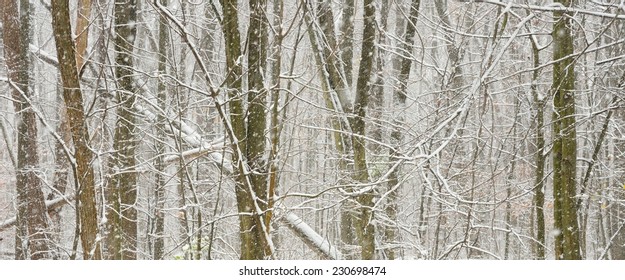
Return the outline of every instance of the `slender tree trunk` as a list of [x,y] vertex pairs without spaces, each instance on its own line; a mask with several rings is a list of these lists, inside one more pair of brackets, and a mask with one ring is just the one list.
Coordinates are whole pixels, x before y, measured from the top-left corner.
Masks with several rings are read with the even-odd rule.
[[[165,180],[164,176],[165,166],[163,159],[165,151],[165,140],[166,136],[163,129],[157,127],[157,134],[156,149],[157,157],[155,165],[156,173],[156,184],[154,196],[155,201],[154,218],[154,228],[153,259],[158,260],[164,258],[164,251],[165,203]],[[164,75],[167,73],[166,64],[168,51],[169,31],[165,18],[162,15],[159,19],[159,34],[158,57],[158,69],[159,75]],[[167,88],[162,78],[159,78],[157,88],[157,102],[160,109],[165,112],[167,104]],[[165,118],[161,113],[157,117],[157,123],[163,126],[167,125]],[[168,0],[160,0],[161,4],[167,8]]]
[[544,112],[545,104],[543,95],[539,95],[538,86],[538,81],[540,73],[538,67],[540,63],[539,50],[535,38],[531,38],[533,67],[535,67],[533,73],[531,86],[530,86],[533,97],[536,121],[535,122],[535,138],[536,152],[535,157],[536,163],[534,187],[535,191],[534,198],[534,203],[536,218],[536,238],[538,242],[536,245],[536,258],[541,260],[545,258],[545,228],[544,205],[545,194],[544,193],[545,183],[544,185],[545,177],[544,171],[546,158],[544,154],[545,150],[544,123]]
[[[240,35],[238,23],[238,9],[236,0],[224,0],[222,4],[223,12],[222,28],[225,39],[227,74],[225,83],[228,91],[230,120],[231,127],[237,165],[237,179],[236,194],[240,225],[240,233],[241,259],[264,259],[270,257],[271,249],[268,231],[269,227],[265,219],[265,213],[258,213],[267,209],[267,165],[265,157],[266,105],[267,92],[264,86],[264,74],[266,63],[266,49],[267,45],[266,34],[267,22],[264,13],[266,6],[266,0],[250,0],[250,22],[248,38],[248,86],[249,90],[248,99],[249,106],[247,116],[242,101],[242,77]],[[246,173],[246,164],[252,170],[251,175]]]
[[[461,54],[461,49],[453,43],[457,42],[456,41],[453,36],[453,33],[449,31],[445,31],[444,36],[448,56],[448,60],[450,64],[451,71],[449,71],[449,76],[447,81],[450,85],[450,89],[455,90],[459,90],[463,83],[463,74],[460,62]],[[441,0],[434,0],[434,4],[438,14],[441,20],[445,26],[445,28],[452,29],[451,21],[447,12],[449,11],[446,6],[446,3]]]
[[[322,46],[322,35],[313,28],[317,18],[316,9],[306,4],[304,13],[306,23],[308,27],[308,33],[314,55],[315,63],[321,75],[320,80],[321,85],[326,108],[333,112],[342,112],[342,106],[338,101],[331,82],[330,73],[326,70],[328,61],[325,57],[324,46]],[[348,125],[344,117],[333,114],[330,118],[330,124],[334,131],[332,135],[334,142],[334,146],[338,154],[338,171],[339,173],[338,184],[344,186],[349,186],[349,181],[348,177],[350,172],[348,162],[350,158],[351,144],[348,137],[340,131],[348,130]],[[353,211],[354,201],[348,197],[341,205],[340,230],[341,248],[342,256],[346,259],[351,259],[355,258],[353,248],[356,242],[356,237],[353,230],[355,217]],[[353,190],[349,187],[344,187],[345,191],[350,192]]]
[[[370,129],[369,135],[374,140],[367,145],[371,156],[369,160],[371,163],[371,180],[374,181],[378,180],[384,171],[382,162],[386,162],[387,157],[383,153],[384,147],[378,143],[383,143],[383,116],[385,99],[384,95],[386,86],[385,82],[386,78],[385,65],[387,54],[384,48],[387,44],[387,39],[388,25],[389,11],[391,3],[383,0],[380,11],[380,26],[376,43],[380,47],[376,48],[375,65],[375,81],[371,87],[371,96],[368,109],[371,121],[369,125]],[[396,232],[397,213],[393,212],[397,207],[396,197],[393,192],[388,198],[388,202],[385,205],[385,211],[389,221],[379,228],[383,235],[384,253],[385,259],[395,260]]]
[[97,220],[94,173],[91,164],[93,156],[88,144],[89,136],[83,105],[82,93],[80,87],[72,38],[68,0],[52,1],[52,22],[54,35],[62,80],[64,88],[63,95],[71,128],[72,138],[75,147],[76,171],[75,178],[77,185],[77,194],[79,205],[80,228],[84,259],[101,259],[100,244],[96,239],[97,231]]
[[268,209],[265,219],[265,224],[270,225],[274,210],[273,208],[275,203],[274,198],[279,182],[278,166],[280,139],[282,124],[279,118],[280,94],[280,84],[282,42],[284,35],[282,34],[283,30],[281,26],[282,22],[284,6],[281,0],[273,0],[273,7],[274,19],[273,26],[274,34],[271,52],[271,79],[270,83],[271,87],[271,127],[270,132],[271,142],[271,146],[269,158],[269,176],[267,201],[268,201],[267,209]]

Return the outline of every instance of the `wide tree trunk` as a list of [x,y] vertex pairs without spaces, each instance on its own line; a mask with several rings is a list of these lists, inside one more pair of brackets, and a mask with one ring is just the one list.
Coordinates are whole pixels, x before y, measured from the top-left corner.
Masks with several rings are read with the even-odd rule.
[[37,119],[29,99],[33,96],[30,84],[29,70],[30,66],[28,48],[30,32],[30,5],[25,1],[21,1],[21,21],[16,0],[6,0],[1,3],[0,12],[2,17],[4,54],[7,66],[12,98],[16,115],[17,139],[16,183],[17,201],[16,259],[38,259],[49,258],[50,248],[49,244],[46,208],[38,172],[42,172],[39,168],[39,160],[37,144]]
[[101,259],[100,243],[96,240],[98,229],[96,205],[94,172],[91,164],[93,157],[92,151],[89,147],[89,135],[84,110],[82,93],[80,87],[72,37],[68,0],[52,1],[52,24],[63,87],[63,96],[67,111],[72,138],[75,148],[74,156],[76,161],[76,171],[75,178],[78,201],[78,212],[80,223],[80,235],[82,243],[84,259]]
[[[356,95],[354,105],[354,109],[355,117],[352,123],[352,130],[354,134],[352,138],[354,153],[354,178],[356,182],[364,184],[369,183],[369,176],[367,162],[367,154],[365,144],[365,121],[371,87],[371,77],[373,65],[373,59],[375,51],[375,36],[376,32],[375,21],[375,8],[373,0],[366,0],[363,7],[364,13],[364,20],[363,39],[361,49],[361,55],[356,88]],[[357,198],[359,205],[359,213],[356,231],[361,248],[361,258],[365,260],[370,260],[375,258],[375,229],[372,223],[373,219],[373,199],[374,191],[370,190],[364,191],[356,189],[360,194]]]
[[114,6],[115,20],[114,24],[115,34],[114,43],[115,55],[115,73],[117,84],[116,96],[118,104],[113,146],[114,152],[111,161],[111,179],[107,184],[106,193],[108,206],[107,211],[108,230],[107,251],[109,259],[136,259],[137,239],[137,211],[135,207],[137,196],[136,184],[137,180],[135,151],[137,144],[135,117],[133,107],[136,100],[136,92],[133,81],[133,59],[132,55],[136,33],[136,0],[131,0],[125,1],[116,1]]
[[[225,42],[227,74],[225,82],[229,99],[229,115],[236,160],[237,164],[236,187],[236,198],[239,215],[240,239],[240,259],[264,259],[271,256],[271,249],[268,229],[269,227],[264,218],[265,213],[260,213],[267,209],[267,168],[265,160],[266,101],[267,92],[264,86],[264,73],[266,62],[266,51],[267,45],[266,34],[267,22],[263,14],[266,8],[266,1],[250,1],[250,22],[248,40],[249,47],[248,54],[248,81],[249,89],[247,114],[242,99],[243,88],[242,81],[243,73],[240,58],[242,54],[238,20],[238,8],[236,0],[226,0],[222,2],[223,17],[222,25]],[[253,171],[249,173],[247,166]]]
[[[554,170],[553,175],[554,213],[554,224],[557,234],[555,238],[555,253],[556,259],[581,259],[577,213],[577,206],[575,198],[576,192],[576,177],[577,145],[575,122],[575,61],[572,55],[574,50],[572,33],[573,23],[569,14],[559,11],[554,13],[553,46],[554,53],[553,78],[552,91],[554,95],[553,130],[554,144],[552,153]],[[556,1],[568,7],[572,5],[572,0],[561,0]]]

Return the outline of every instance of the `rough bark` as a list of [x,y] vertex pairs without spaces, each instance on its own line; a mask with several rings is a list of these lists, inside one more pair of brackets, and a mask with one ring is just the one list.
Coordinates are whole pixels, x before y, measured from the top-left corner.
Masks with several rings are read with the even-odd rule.
[[[577,148],[575,122],[575,98],[574,94],[575,86],[575,63],[574,58],[570,56],[574,52],[573,44],[571,15],[563,12],[554,12],[553,47],[554,52],[553,79],[552,89],[554,96],[553,131],[554,145],[552,154],[554,170],[553,174],[554,202],[554,227],[558,233],[555,239],[555,249],[556,259],[581,259],[580,251],[577,212],[577,206],[575,198],[576,192],[576,174]],[[565,6],[571,6],[573,1],[567,0],[556,1]]]
[[4,52],[5,60],[7,65],[11,91],[11,95],[16,115],[17,137],[16,185],[17,203],[16,259],[43,259],[51,257],[50,252],[49,240],[47,232],[48,228],[44,198],[39,177],[39,155],[37,151],[37,121],[35,113],[32,109],[28,99],[33,96],[30,86],[28,44],[30,36],[30,6],[28,1],[21,1],[21,19],[18,10],[17,1],[4,0],[0,12],[2,17]]
[[536,162],[534,188],[534,204],[536,216],[536,238],[538,242],[535,246],[537,259],[545,259],[545,231],[544,202],[545,196],[544,192],[545,184],[544,185],[545,177],[544,171],[546,158],[544,154],[545,150],[544,121],[544,109],[545,107],[544,96],[539,96],[538,87],[538,82],[540,71],[537,67],[540,63],[539,50],[534,38],[531,39],[533,67],[537,68],[533,71],[532,79],[532,83],[530,87],[533,98],[535,115],[536,120],[534,124],[535,126],[535,141],[536,149],[535,160]]
[[[366,0],[363,7],[364,13],[364,22],[363,37],[356,89],[356,95],[354,105],[354,109],[355,117],[353,121],[352,128],[354,135],[352,138],[354,153],[354,180],[360,183],[368,183],[370,179],[369,176],[367,162],[367,154],[364,137],[365,135],[365,120],[371,87],[370,83],[373,65],[373,59],[375,51],[375,35],[376,31],[375,22],[375,8],[373,0]],[[368,190],[358,196],[357,200],[359,204],[359,213],[356,231],[361,247],[361,258],[365,260],[370,260],[375,258],[375,230],[372,223],[373,217],[373,202],[374,190]]]
[[96,239],[97,233],[97,220],[94,173],[91,164],[93,156],[89,146],[89,134],[87,126],[79,80],[72,38],[68,0],[52,1],[52,23],[63,87],[63,96],[67,111],[72,138],[75,148],[74,156],[76,160],[76,172],[75,177],[77,193],[79,202],[78,213],[80,220],[80,235],[82,243],[84,259],[101,259],[100,244]]
[[[157,126],[157,140],[155,145],[156,153],[158,157],[155,164],[156,174],[156,187],[154,193],[155,204],[154,213],[154,224],[153,259],[158,260],[164,258],[164,239],[165,213],[164,209],[165,205],[165,178],[164,174],[165,168],[164,157],[166,136],[165,131]],[[161,15],[159,23],[158,68],[159,75],[165,75],[167,72],[166,65],[168,50],[169,31],[165,17]],[[159,78],[157,88],[157,102],[160,109],[164,111],[167,105],[167,97],[166,86],[163,80]],[[166,119],[161,113],[157,117],[157,124],[166,126]],[[166,8],[168,4],[168,0],[160,0],[161,4]]]
[[115,55],[115,73],[117,84],[117,90],[116,95],[118,104],[116,112],[117,116],[113,142],[113,157],[111,161],[111,178],[106,187],[108,208],[107,209],[107,228],[108,232],[107,251],[109,259],[136,259],[137,227],[137,211],[135,207],[137,196],[136,185],[137,181],[135,149],[137,145],[136,126],[136,120],[133,108],[136,98],[136,91],[133,80],[133,59],[132,55],[136,33],[135,23],[136,19],[136,0],[128,0],[126,1],[116,1],[114,6],[115,20],[114,24],[115,34],[114,43]]
[[84,63],[86,54],[86,50],[88,43],[89,30],[89,26],[91,14],[91,10],[92,0],[79,0],[78,2],[75,32],[76,44],[76,66],[80,74]]
[[[260,148],[264,149],[264,118],[260,120],[260,112],[265,110],[260,103],[265,99],[266,93],[261,93],[259,81],[262,85],[262,77],[250,77],[250,95],[255,95],[247,100],[256,104],[250,104],[250,114],[247,119],[251,122],[258,121],[261,126],[253,128],[254,132],[261,135],[254,135],[254,140],[249,139],[248,128],[242,98],[242,81],[241,52],[237,0],[224,0],[222,4],[223,14],[222,26],[225,42],[227,74],[225,83],[228,91],[229,103],[229,116],[233,134],[233,140],[241,153],[236,153],[236,160],[239,164],[237,170],[236,198],[239,216],[240,238],[240,259],[264,259],[267,247],[262,244],[265,236],[260,223],[262,219],[261,214],[256,212],[254,199],[266,192],[266,182],[257,174],[252,177],[252,190],[247,185],[248,176],[240,164],[246,164],[248,159],[258,160],[252,168],[257,169],[265,165],[260,163],[263,157],[259,157]],[[252,25],[250,29],[259,28],[254,32],[249,33],[258,33],[249,38],[251,45],[261,45],[261,28],[258,23],[253,24],[260,14],[256,10],[250,20]],[[262,69],[261,63],[262,51],[249,49],[248,58],[248,66],[258,69]],[[250,1],[250,7],[254,10],[262,8],[261,2]],[[256,183],[264,185],[264,189],[257,188]],[[255,141],[262,136],[262,144]],[[253,145],[248,150],[247,145]],[[263,207],[263,202],[258,204]]]
[[[267,92],[264,83],[264,71],[267,59],[267,29],[268,23],[265,14],[267,6],[266,0],[249,0],[250,12],[250,21],[248,31],[248,94],[247,137],[246,156],[251,172],[251,181],[254,193],[251,199],[256,199],[260,208],[263,213],[255,213],[255,215],[260,215],[263,222],[266,222],[265,218],[267,206],[267,175],[268,173],[265,155],[266,144]],[[269,248],[260,248],[257,244],[254,259],[261,259],[271,254]],[[252,228],[256,240],[263,240],[263,235],[268,234],[270,232],[263,233],[259,224]],[[266,224],[264,228],[269,229],[269,224]],[[264,250],[264,252],[258,250]]]

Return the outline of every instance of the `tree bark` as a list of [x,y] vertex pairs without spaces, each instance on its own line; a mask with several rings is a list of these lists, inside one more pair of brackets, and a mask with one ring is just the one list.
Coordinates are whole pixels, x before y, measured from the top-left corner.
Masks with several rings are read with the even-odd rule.
[[[249,107],[247,116],[242,99],[242,74],[241,59],[242,55],[238,22],[238,9],[236,0],[224,0],[222,4],[223,14],[222,28],[225,40],[226,62],[228,72],[225,83],[228,91],[230,120],[233,134],[233,146],[240,151],[235,153],[237,164],[237,173],[236,195],[240,226],[240,259],[264,259],[270,257],[271,251],[268,238],[268,226],[265,222],[263,210],[267,208],[267,180],[266,161],[264,163],[266,119],[266,90],[264,86],[263,74],[266,61],[266,50],[259,50],[266,47],[266,39],[262,38],[266,33],[266,18],[264,17],[265,1],[250,1],[250,24],[248,38],[249,47],[248,52],[248,66],[250,70],[248,75],[249,91],[248,99]],[[245,165],[250,165],[253,174],[246,174]]]
[[79,80],[72,38],[68,0],[52,1],[52,23],[63,87],[63,96],[67,111],[72,138],[75,148],[74,156],[76,160],[77,170],[75,177],[77,193],[79,204],[78,213],[80,220],[80,228],[84,259],[101,259],[100,244],[96,239],[98,228],[96,207],[95,184],[93,169],[91,163],[93,156],[88,144],[89,140],[89,134],[87,126]]
[[[252,228],[256,240],[264,240],[263,236],[268,235],[269,223],[265,220],[267,205],[267,186],[268,173],[265,155],[266,144],[267,90],[264,84],[264,74],[267,58],[267,31],[268,23],[265,14],[267,6],[266,0],[250,0],[250,21],[248,31],[248,99],[247,132],[246,159],[250,167],[253,192],[252,199],[256,199],[262,213],[255,213],[265,225],[267,232],[263,232],[261,226],[257,225]],[[262,259],[272,253],[268,247],[262,248],[257,243],[254,259]],[[257,223],[257,217],[254,222]]]
[[[354,109],[355,117],[353,121],[352,128],[354,135],[352,138],[354,153],[354,178],[356,182],[365,184],[369,182],[369,177],[364,136],[365,136],[365,125],[366,111],[368,104],[371,87],[370,83],[373,65],[373,59],[375,51],[375,35],[376,31],[375,22],[375,8],[373,0],[365,0],[364,7],[364,20],[363,39],[361,49],[361,55],[356,88],[356,95],[354,105]],[[373,217],[373,202],[374,190],[368,190],[358,196],[357,200],[359,204],[359,214],[356,231],[361,247],[361,258],[364,260],[370,260],[375,258],[375,229],[372,223]]]
[[353,69],[352,60],[353,62],[353,51],[354,23],[355,5],[354,0],[345,0],[343,4],[342,12],[342,16],[341,29],[340,51],[340,55],[344,70],[346,83],[349,88],[351,88],[353,83],[352,73]]
[[544,123],[544,106],[545,108],[544,96],[539,96],[538,87],[538,81],[540,73],[538,67],[540,63],[539,50],[535,38],[531,38],[532,50],[532,58],[535,69],[533,73],[531,86],[530,86],[533,98],[535,115],[536,119],[535,124],[535,140],[536,150],[535,159],[536,163],[534,187],[535,191],[534,198],[534,204],[536,216],[536,238],[539,243],[535,245],[536,251],[536,258],[541,260],[545,258],[545,228],[544,205],[545,194],[544,193],[545,183],[544,185],[545,178],[544,171],[546,158],[544,154],[545,150]]
[[[155,201],[154,216],[154,224],[153,259],[158,260],[164,258],[164,243],[165,213],[164,209],[165,205],[165,180],[164,176],[165,166],[164,162],[165,144],[165,140],[166,136],[164,130],[157,126],[157,140],[155,149],[158,156],[155,163],[156,173],[156,187],[154,197]],[[159,75],[165,75],[167,72],[166,64],[168,51],[169,31],[165,18],[161,15],[159,19],[159,34],[158,57],[158,69]],[[165,111],[167,104],[167,97],[166,86],[162,78],[159,78],[157,88],[158,92],[157,101],[158,105],[161,110]],[[157,123],[161,126],[167,126],[166,118],[161,114],[157,115]],[[166,8],[168,4],[168,0],[160,0],[161,4]]]
[[[575,60],[571,56],[574,50],[573,44],[571,15],[557,10],[554,14],[555,22],[553,32],[554,55],[553,78],[552,90],[554,94],[553,132],[554,141],[553,156],[554,173],[553,177],[554,199],[554,226],[557,231],[555,249],[556,259],[581,259],[577,213],[577,206],[575,198],[576,192],[576,176],[577,146],[575,122],[575,98],[574,94],[575,86]],[[561,0],[556,2],[568,7],[572,5],[572,0]]]
[[30,84],[30,63],[28,47],[30,39],[30,6],[28,1],[21,1],[22,16],[20,20],[17,3],[19,1],[4,0],[0,12],[2,17],[4,52],[16,117],[17,135],[17,145],[16,180],[17,204],[16,259],[43,259],[51,257],[50,252],[46,207],[39,177],[39,155],[37,151],[37,119],[28,99],[33,96]]
[[89,30],[89,26],[91,14],[91,10],[92,0],[79,0],[78,3],[75,32],[76,44],[76,66],[80,74],[84,65],[85,60],[86,56],[86,50],[88,43]]
[[137,198],[137,191],[136,186],[137,180],[135,151],[137,144],[135,117],[133,109],[136,98],[136,92],[133,79],[133,51],[136,34],[136,0],[128,0],[124,1],[116,1],[114,8],[115,18],[114,27],[115,31],[114,46],[116,55],[115,60],[115,73],[117,84],[117,119],[114,133],[113,154],[111,161],[111,178],[107,185],[107,203],[111,204],[107,207],[107,228],[108,232],[107,249],[109,259],[136,259],[137,239],[137,212],[135,205]]

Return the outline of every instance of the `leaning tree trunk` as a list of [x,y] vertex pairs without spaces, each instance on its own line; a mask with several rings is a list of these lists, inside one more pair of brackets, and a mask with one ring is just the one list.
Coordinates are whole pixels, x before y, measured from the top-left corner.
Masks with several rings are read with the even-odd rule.
[[96,239],[98,229],[96,205],[94,172],[91,163],[93,156],[88,144],[89,140],[89,134],[87,126],[79,80],[72,38],[68,0],[52,1],[52,23],[63,87],[63,95],[67,111],[72,138],[75,148],[74,156],[76,161],[76,171],[75,176],[78,204],[78,213],[80,221],[80,235],[82,243],[84,259],[101,259],[100,244]]
[[77,7],[76,25],[75,31],[76,45],[76,65],[79,72],[80,73],[85,62],[86,56],[86,50],[88,42],[89,30],[89,26],[91,14],[92,0],[81,0],[77,2],[78,8]]

